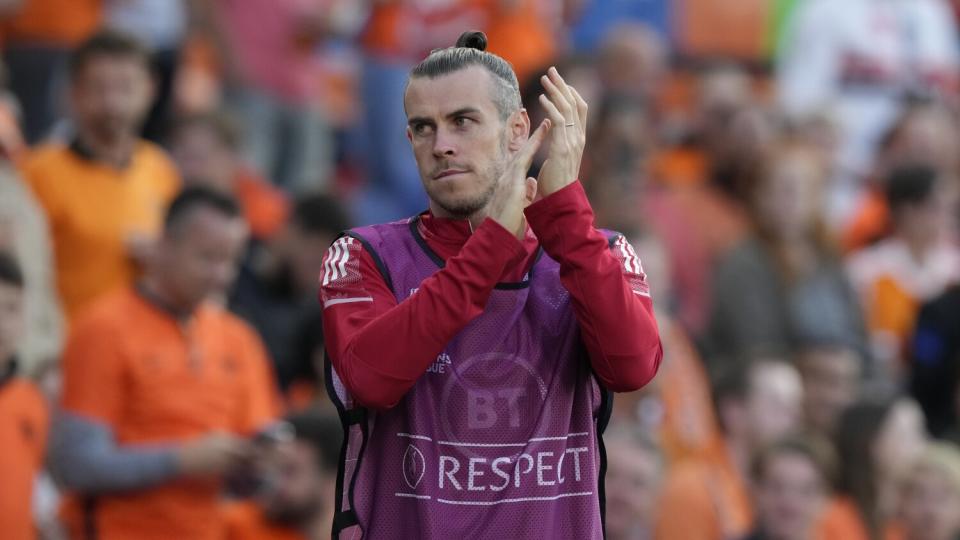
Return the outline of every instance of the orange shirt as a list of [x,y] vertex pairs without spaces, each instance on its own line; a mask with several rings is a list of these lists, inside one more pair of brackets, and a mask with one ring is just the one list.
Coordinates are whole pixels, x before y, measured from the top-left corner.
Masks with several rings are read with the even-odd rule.
[[678,14],[676,24],[678,31],[680,49],[683,53],[698,57],[730,56],[745,60],[763,60],[767,54],[767,30],[771,3],[767,0],[738,0],[734,2],[718,2],[714,0],[681,0],[679,8],[673,11]]
[[[275,417],[278,407],[267,355],[258,335],[240,319],[213,305],[202,305],[188,322],[181,322],[154,305],[132,288],[124,288],[97,301],[73,326],[63,359],[63,410],[110,425],[119,444],[184,442],[217,429],[248,435]],[[218,539],[221,525],[218,518],[220,482],[212,480],[177,480],[157,488],[96,498],[93,520],[100,539],[154,539],[189,538],[193,540]]]
[[73,47],[88,37],[99,27],[102,17],[102,0],[25,0],[20,11],[2,24],[4,40]]
[[259,506],[252,502],[236,502],[224,505],[223,513],[225,524],[225,531],[224,540],[306,540],[306,536],[297,531],[273,524],[267,520]]
[[0,530],[5,540],[24,540],[36,538],[32,515],[32,495],[35,478],[43,467],[49,416],[43,397],[33,384],[23,379],[14,378],[4,383],[0,382],[0,477],[2,484],[0,491]]
[[261,239],[268,239],[280,230],[286,222],[290,204],[284,192],[248,171],[243,171],[236,177],[235,188],[235,193],[254,238]]
[[750,532],[753,520],[753,509],[746,483],[727,455],[725,446],[721,443],[715,446],[708,458],[679,464],[668,475],[661,496],[655,528],[654,539],[659,540],[722,540],[744,537]]
[[547,10],[548,4],[540,0],[519,0],[515,8],[504,8],[501,2],[493,2],[490,6],[491,11],[489,24],[486,29],[490,52],[502,57],[510,63],[514,70],[522,87],[538,70],[544,71],[553,58],[556,51],[555,41],[547,22],[549,14]]
[[58,291],[68,318],[73,319],[79,310],[110,289],[133,283],[139,269],[126,248],[131,237],[156,237],[160,231],[165,210],[179,188],[179,177],[173,164],[160,148],[148,142],[141,142],[136,149],[130,164],[122,170],[94,161],[73,148],[55,144],[43,146],[24,159],[22,169],[25,179],[31,186],[47,216],[53,241]]
[[[830,502],[825,510],[818,527],[819,531],[818,540],[870,540],[866,526],[863,521],[856,506],[852,500],[846,497],[836,497]],[[884,528],[883,535],[884,540],[902,540],[904,531],[895,523],[890,523]]]

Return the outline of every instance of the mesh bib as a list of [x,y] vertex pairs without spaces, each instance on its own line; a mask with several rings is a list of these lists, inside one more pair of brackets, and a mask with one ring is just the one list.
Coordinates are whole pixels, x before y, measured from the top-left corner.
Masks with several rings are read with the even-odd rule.
[[[559,280],[559,264],[542,252],[522,282],[500,284],[493,290],[483,314],[461,329],[396,407],[385,411],[366,410],[356,404],[328,361],[327,388],[339,409],[346,433],[339,474],[334,538],[469,539],[602,538],[604,452],[601,434],[609,415],[610,398],[593,377],[568,293]],[[417,217],[404,221],[355,229],[346,233],[364,243],[400,303],[415,292],[422,282],[440,269],[444,262],[432,252],[417,230]]]

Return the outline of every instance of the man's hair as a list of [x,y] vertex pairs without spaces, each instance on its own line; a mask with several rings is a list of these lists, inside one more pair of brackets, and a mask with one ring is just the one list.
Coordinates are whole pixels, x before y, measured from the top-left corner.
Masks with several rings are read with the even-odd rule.
[[180,226],[187,216],[197,208],[208,208],[228,218],[237,218],[241,216],[241,211],[236,201],[229,196],[205,187],[190,187],[183,190],[169,205],[164,222],[164,231],[168,234]]
[[151,70],[151,55],[146,46],[134,36],[126,33],[113,30],[101,30],[74,49],[69,58],[68,67],[71,79],[76,79],[93,58],[102,56],[131,59],[141,64],[147,72]]
[[313,447],[316,451],[319,467],[324,471],[333,472],[338,469],[343,438],[343,429],[339,420],[335,417],[312,411],[306,411],[289,415],[285,419],[293,429],[296,440],[304,442]]
[[221,143],[233,151],[240,151],[243,139],[243,131],[239,121],[226,111],[214,110],[183,115],[175,119],[169,133],[170,138],[174,138],[185,130],[196,127],[209,129]]
[[923,164],[913,164],[898,167],[891,171],[887,179],[885,187],[885,193],[889,208],[894,212],[905,206],[920,204],[928,200],[933,194],[939,178],[939,174],[934,167]]
[[291,220],[294,225],[304,232],[312,234],[331,234],[335,235],[349,228],[350,220],[341,202],[329,195],[323,194],[307,194],[297,198],[292,211]]
[[11,253],[0,250],[0,283],[17,288],[23,288],[24,284],[24,279],[22,271],[17,261]]
[[821,478],[824,491],[830,491],[835,481],[837,470],[837,460],[835,452],[829,442],[813,436],[802,436],[798,434],[788,436],[764,447],[755,455],[751,465],[752,478],[757,481],[762,481],[766,473],[766,468],[774,458],[784,455],[792,455],[799,456],[807,460],[817,471]]
[[502,58],[486,51],[487,39],[483,32],[469,30],[461,35],[454,46],[432,51],[428,56],[411,70],[410,78],[426,77],[431,79],[446,75],[475,65],[484,68],[492,77],[494,87],[492,98],[503,121],[522,107],[518,79],[510,64]]

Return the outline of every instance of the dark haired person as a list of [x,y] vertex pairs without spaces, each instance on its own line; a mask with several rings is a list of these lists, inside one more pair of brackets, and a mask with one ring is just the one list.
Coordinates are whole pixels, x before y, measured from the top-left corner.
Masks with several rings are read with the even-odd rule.
[[0,490],[0,529],[4,538],[15,540],[25,540],[36,538],[31,503],[36,477],[43,467],[48,425],[48,410],[39,389],[22,376],[17,360],[17,354],[26,326],[24,277],[18,264],[9,253],[0,251],[0,449],[0,476],[3,486]]
[[222,476],[247,459],[250,449],[245,437],[270,422],[276,408],[272,377],[262,343],[247,325],[207,299],[213,293],[227,287],[246,239],[246,229],[234,201],[209,190],[191,189],[176,197],[167,214],[164,232],[143,280],[99,299],[72,327],[63,360],[63,392],[61,410],[52,436],[51,469],[60,482],[75,494],[67,511],[72,537],[105,539],[160,538],[219,539],[218,501]]
[[885,183],[885,195],[892,222],[892,234],[887,238],[850,256],[847,265],[851,280],[860,297],[871,339],[875,361],[890,363],[898,375],[907,350],[905,346],[913,331],[920,305],[938,296],[960,277],[960,251],[954,241],[958,195],[956,179],[928,165],[908,165],[893,169]]
[[[531,133],[527,111],[521,108],[517,79],[506,61],[485,51],[486,37],[477,32],[464,34],[454,47],[436,50],[411,71],[404,101],[409,139],[430,204],[429,210],[404,221],[350,230],[329,248],[321,280],[324,332],[331,361],[330,388],[350,431],[334,533],[347,539],[361,529],[367,538],[598,538],[602,537],[603,449],[601,436],[606,420],[608,391],[633,391],[645,385],[657,371],[663,353],[641,264],[622,235],[594,229],[592,210],[578,179],[588,106],[553,68],[542,79],[546,91],[539,100],[548,117]],[[549,139],[548,157],[537,179],[526,176],[535,149]]]
[[819,521],[830,494],[835,465],[832,450],[824,440],[815,438],[790,436],[779,440],[762,449],[754,460],[752,469],[752,492],[756,514],[754,531],[743,540],[808,540],[812,539],[841,540],[822,537]]
[[311,411],[286,416],[285,421],[293,435],[290,440],[276,442],[265,447],[256,467],[263,484],[252,500],[227,504],[225,510],[226,531],[225,540],[309,540],[328,537],[333,517],[335,485],[343,434],[338,418]]
[[23,174],[46,213],[52,234],[59,294],[68,318],[73,319],[82,308],[112,288],[132,283],[147,252],[160,231],[163,210],[176,193],[180,183],[175,168],[161,148],[139,139],[139,129],[152,102],[153,90],[148,53],[133,37],[105,30],[95,35],[74,50],[70,60],[69,100],[76,133],[70,144],[51,143],[36,150],[22,164]]

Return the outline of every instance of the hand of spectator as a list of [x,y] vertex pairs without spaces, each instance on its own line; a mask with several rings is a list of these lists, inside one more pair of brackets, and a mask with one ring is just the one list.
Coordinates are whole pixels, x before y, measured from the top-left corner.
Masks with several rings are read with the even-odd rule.
[[522,239],[526,230],[526,225],[523,212],[524,208],[532,202],[537,192],[537,179],[525,177],[537,150],[551,128],[550,120],[544,120],[520,149],[509,161],[505,170],[500,178],[493,198],[490,205],[489,216],[515,235],[518,239]]
[[222,475],[239,465],[249,460],[252,450],[249,441],[233,435],[221,432],[214,432],[185,444],[177,452],[177,461],[178,469],[184,476],[207,476]]
[[576,181],[578,176],[586,138],[587,104],[573,87],[566,84],[555,67],[551,67],[546,75],[541,77],[541,82],[547,94],[540,94],[539,100],[549,118],[556,128],[552,130],[547,158],[542,167],[538,179],[539,190],[542,196],[547,196]]

